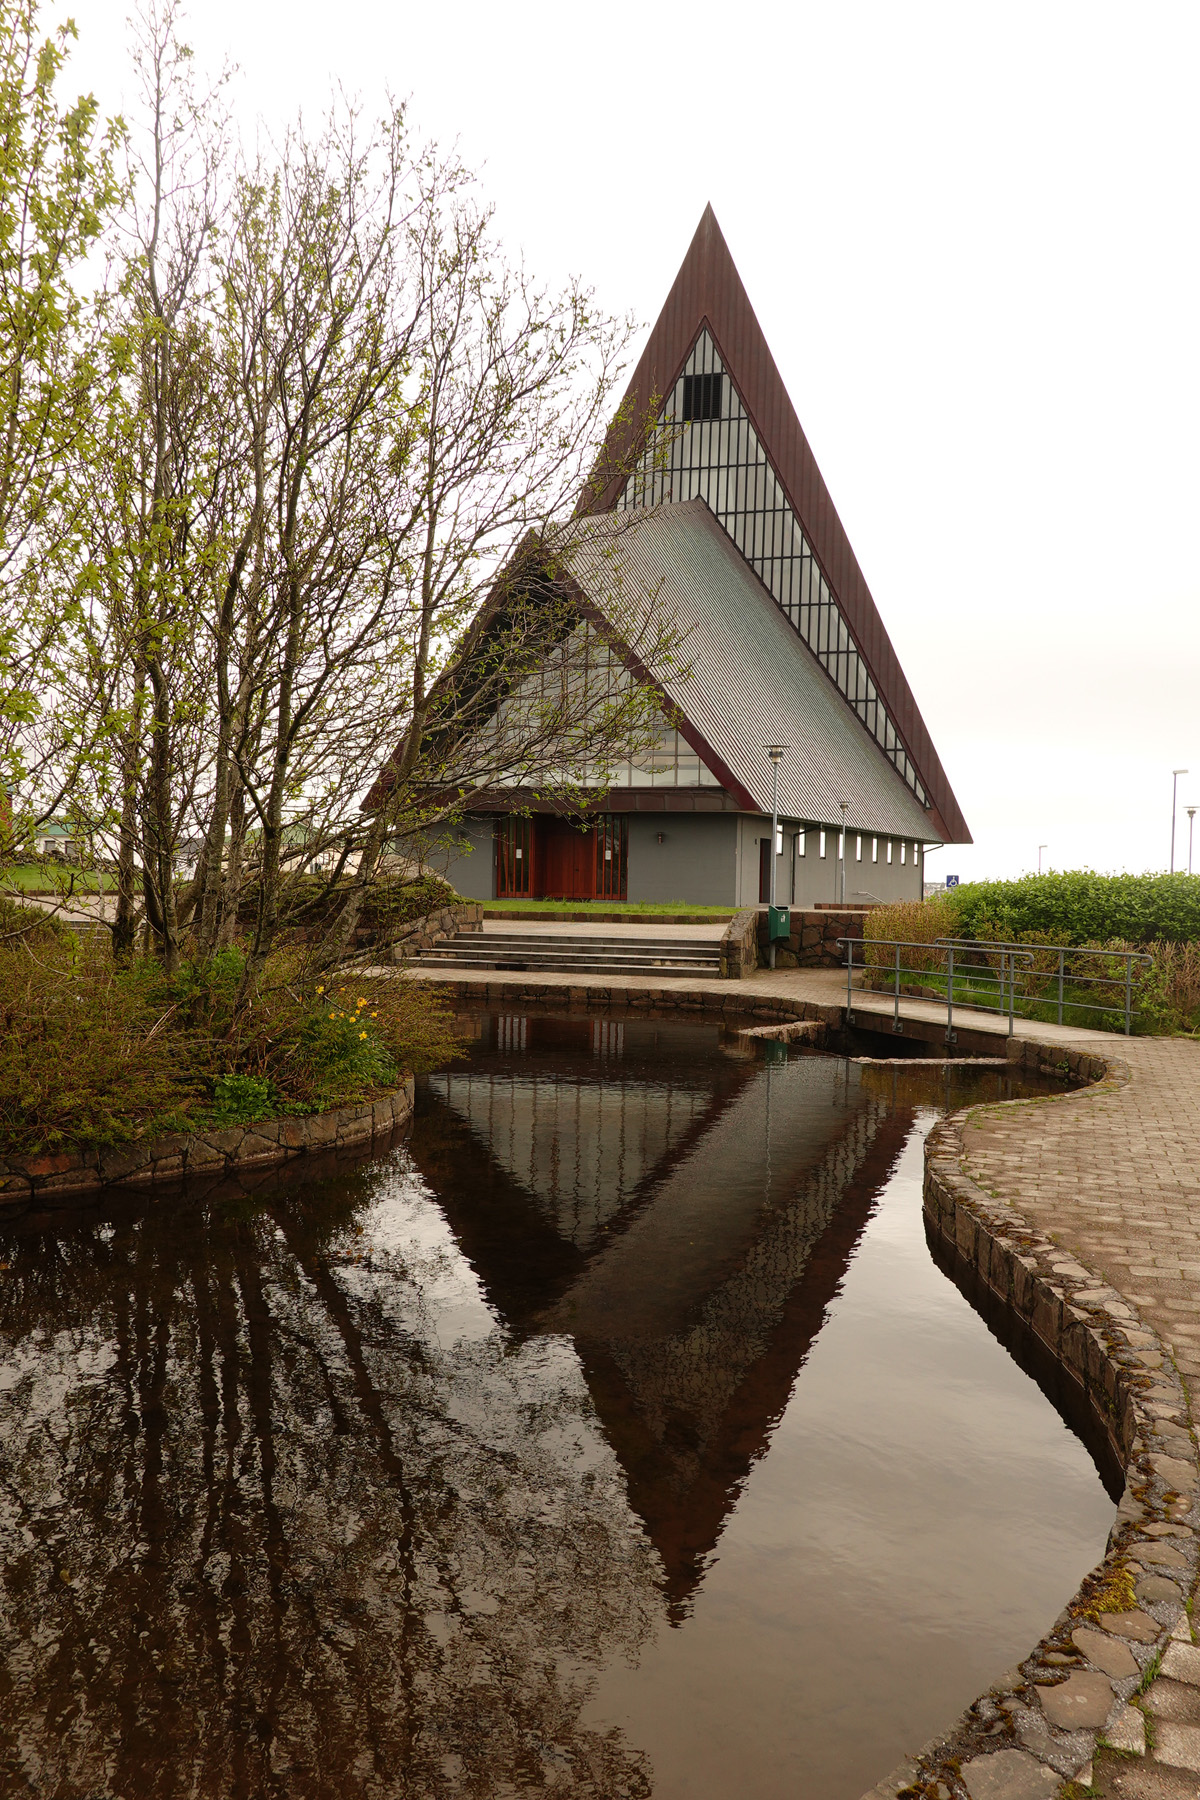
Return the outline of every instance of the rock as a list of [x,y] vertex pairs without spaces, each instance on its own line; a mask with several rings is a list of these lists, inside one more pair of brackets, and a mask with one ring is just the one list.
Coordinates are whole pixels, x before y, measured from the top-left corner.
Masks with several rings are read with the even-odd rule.
[[1163,1721],[1156,1727],[1154,1751],[1155,1760],[1170,1767],[1180,1768],[1200,1774],[1200,1727]]
[[1146,1750],[1145,1718],[1135,1706],[1127,1705],[1121,1709],[1116,1720],[1105,1733],[1105,1739],[1113,1747],[1124,1752],[1142,1756]]
[[1060,1729],[1068,1731],[1099,1727],[1103,1725],[1112,1709],[1114,1698],[1112,1685],[1105,1675],[1089,1671],[1081,1671],[1071,1675],[1059,1686],[1038,1686],[1037,1694],[1048,1720]]
[[1137,1583],[1136,1595],[1141,1604],[1179,1604],[1182,1600],[1181,1590],[1176,1584],[1160,1576],[1147,1576]]
[[1176,1489],[1193,1489],[1197,1484],[1197,1472],[1194,1465],[1165,1455],[1152,1455],[1148,1459],[1152,1468],[1169,1487]]
[[1200,1647],[1182,1642],[1175,1641],[1168,1644],[1162,1663],[1162,1673],[1170,1678],[1200,1687]]
[[1190,1567],[1190,1559],[1169,1543],[1153,1542],[1129,1547],[1142,1563],[1167,1568],[1184,1569]]
[[1147,1710],[1156,1718],[1193,1726],[1200,1725],[1200,1691],[1195,1686],[1160,1675],[1149,1687],[1145,1700]]
[[1109,1677],[1119,1681],[1139,1673],[1139,1665],[1127,1645],[1096,1629],[1080,1625],[1072,1632],[1072,1640],[1084,1655]]
[[1161,1627],[1147,1615],[1138,1610],[1119,1613],[1102,1613],[1097,1615],[1097,1623],[1110,1632],[1135,1641],[1146,1643],[1152,1642],[1159,1636]]
[[993,1754],[974,1757],[962,1767],[962,1776],[971,1800],[1052,1800],[1059,1790],[1060,1778],[1058,1774],[1022,1751],[1006,1748]]

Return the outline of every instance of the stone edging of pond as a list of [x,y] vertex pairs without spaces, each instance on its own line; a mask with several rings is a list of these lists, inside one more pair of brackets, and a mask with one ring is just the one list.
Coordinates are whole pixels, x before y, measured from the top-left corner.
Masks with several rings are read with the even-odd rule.
[[[1159,1672],[1200,1683],[1200,1662],[1185,1606],[1197,1570],[1198,1468],[1182,1383],[1159,1339],[1121,1295],[966,1174],[963,1133],[974,1107],[941,1121],[926,1143],[925,1210],[929,1226],[1078,1381],[1125,1469],[1126,1483],[1103,1561],[1090,1572],[1053,1626],[1022,1664],[1006,1672],[946,1732],[935,1737],[863,1797],[872,1800],[1039,1800],[1089,1787],[1098,1742],[1135,1755],[1146,1751],[1145,1716],[1132,1701]],[[1081,1091],[1016,1105],[1088,1105],[1093,1097],[1121,1089],[1132,1077],[1127,1064],[1063,1046],[1010,1039],[1009,1060],[1042,1073],[1074,1076],[1093,1084]]]
[[0,1209],[69,1203],[81,1194],[115,1185],[177,1184],[189,1175],[220,1176],[245,1168],[262,1167],[312,1153],[343,1149],[388,1134],[408,1121],[413,1111],[414,1083],[411,1078],[399,1088],[372,1102],[355,1103],[319,1114],[290,1116],[186,1134],[175,1134],[137,1144],[56,1154],[0,1156]]

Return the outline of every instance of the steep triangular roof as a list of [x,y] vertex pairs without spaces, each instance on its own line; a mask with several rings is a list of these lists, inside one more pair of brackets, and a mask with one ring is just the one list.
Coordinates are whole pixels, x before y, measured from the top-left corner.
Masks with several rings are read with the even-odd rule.
[[[778,771],[778,799],[783,816],[819,825],[843,822],[852,830],[920,841],[930,837],[930,814],[826,676],[762,581],[701,498],[596,516],[582,525],[563,558],[587,609],[614,631],[613,646],[621,653],[620,630],[634,631],[661,611],[681,633],[679,666],[664,668],[651,682],[683,735],[743,809],[768,814],[772,805],[772,773],[763,747],[772,741],[788,746]],[[605,610],[615,595],[614,617]]]
[[[646,500],[685,500],[702,495],[803,636],[826,674],[918,798],[927,804],[928,838],[970,843],[971,836],[712,211],[707,207],[634,375],[587,502],[589,510],[603,511]],[[771,492],[765,517],[747,519],[745,511],[723,513],[712,469],[700,469],[691,450],[664,471],[628,472],[657,416],[677,417],[683,377],[717,371],[731,383],[743,479],[758,461]],[[708,424],[689,427],[694,444],[704,444]],[[603,470],[620,470],[605,482]]]

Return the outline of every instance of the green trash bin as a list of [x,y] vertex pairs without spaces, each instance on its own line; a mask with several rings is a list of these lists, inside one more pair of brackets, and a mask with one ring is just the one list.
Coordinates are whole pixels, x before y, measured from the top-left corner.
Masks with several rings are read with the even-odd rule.
[[790,908],[768,906],[768,942],[775,944],[790,937]]

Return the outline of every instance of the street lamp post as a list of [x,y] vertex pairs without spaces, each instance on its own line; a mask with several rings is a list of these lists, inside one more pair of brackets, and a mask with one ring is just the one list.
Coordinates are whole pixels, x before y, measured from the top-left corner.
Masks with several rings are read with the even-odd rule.
[[1197,809],[1194,805],[1185,809],[1189,820],[1188,833],[1188,873],[1190,877],[1193,872],[1193,841],[1194,819]]
[[1174,874],[1175,866],[1176,800],[1178,776],[1189,773],[1188,769],[1173,769],[1171,846],[1170,861],[1170,873]]
[[1039,844],[1038,849],[1038,874],[1041,875],[1042,871],[1042,852],[1048,848],[1048,844]]
[[[773,910],[776,905],[777,867],[779,763],[788,746],[772,744],[767,747],[767,753],[772,763],[773,781],[773,798],[769,869],[769,905]],[[776,944],[769,930],[769,966],[773,969],[776,964]]]

